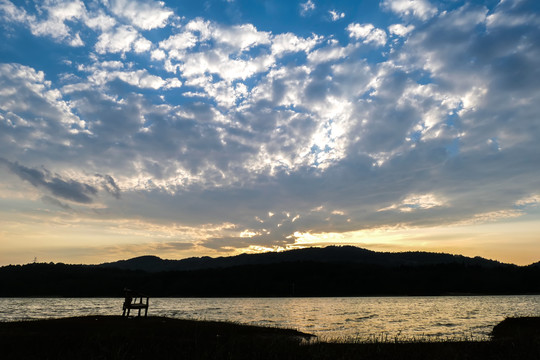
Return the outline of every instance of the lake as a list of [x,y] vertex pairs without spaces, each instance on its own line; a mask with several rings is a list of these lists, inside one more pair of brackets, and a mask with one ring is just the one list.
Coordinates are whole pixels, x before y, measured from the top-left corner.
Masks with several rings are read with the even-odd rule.
[[[314,298],[150,298],[149,315],[189,319],[228,321],[247,324],[292,328],[317,335],[323,339],[396,339],[429,338],[454,339],[471,338],[481,340],[488,338],[493,326],[507,317],[524,316],[540,316],[540,295],[524,296],[453,296],[431,297],[336,297]],[[123,298],[0,298],[0,321],[12,321],[90,315],[121,315]]]

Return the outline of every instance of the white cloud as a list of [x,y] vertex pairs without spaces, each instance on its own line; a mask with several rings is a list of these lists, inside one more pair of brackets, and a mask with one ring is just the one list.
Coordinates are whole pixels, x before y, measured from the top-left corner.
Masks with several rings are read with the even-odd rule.
[[117,25],[117,21],[112,17],[105,14],[101,10],[96,14],[89,14],[85,21],[86,26],[94,30],[98,29],[102,31],[108,31]]
[[356,39],[363,39],[363,43],[373,43],[379,46],[383,46],[386,44],[387,38],[386,32],[382,29],[376,28],[371,24],[364,24],[352,23],[348,25],[347,30],[349,32],[349,36]]
[[302,51],[307,53],[321,41],[322,37],[314,35],[309,38],[303,38],[299,37],[294,34],[290,33],[282,33],[284,34],[279,34],[272,37],[271,52],[277,56],[280,56],[286,53],[294,52],[298,52]]
[[202,41],[204,41],[210,38],[213,31],[214,26],[213,25],[212,26],[210,21],[204,21],[206,20],[199,18],[190,21],[185,27],[188,30],[192,32],[197,32],[199,37]]
[[308,59],[310,63],[316,64],[343,59],[349,55],[357,48],[357,44],[350,44],[345,47],[340,46],[337,42],[331,41],[327,46],[319,48],[313,51],[308,54]]
[[139,34],[137,30],[130,26],[123,25],[110,31],[101,33],[95,46],[96,51],[101,54],[108,53],[125,53],[134,50],[137,52],[147,51],[151,48],[151,43]]
[[[52,86],[51,82],[46,80],[44,72],[18,64],[0,64],[0,108],[11,124],[7,129],[0,119],[0,127],[3,133],[0,137],[0,152],[3,157],[18,156],[25,152],[40,151],[47,149],[51,150],[65,143],[65,137],[70,129],[75,133],[85,130],[86,123],[73,114],[71,105],[63,100],[61,92]],[[18,143],[12,142],[15,137]],[[41,139],[37,143],[36,139]]]
[[152,42],[141,36],[139,36],[137,40],[133,43],[133,49],[136,53],[140,53],[149,51],[152,47]]
[[[172,54],[178,54],[181,52],[183,53],[184,50],[189,49],[195,46],[199,40],[197,36],[191,31],[188,31],[173,35],[159,43],[159,48],[171,51]],[[180,58],[177,56],[173,56],[173,58]]]
[[51,17],[57,18],[63,20],[67,20],[80,19],[86,15],[86,10],[85,6],[83,2],[79,0],[74,1],[58,3],[58,5],[54,7],[49,7],[48,10]]
[[390,34],[402,37],[405,36],[414,30],[414,25],[411,25],[405,26],[401,24],[393,24],[388,27],[389,32]]
[[119,79],[131,85],[141,88],[155,89],[156,90],[162,88],[168,89],[182,86],[180,81],[176,78],[164,79],[158,76],[150,74],[147,70],[125,71],[111,71],[103,69],[96,69],[94,68],[89,78],[93,83],[99,86],[105,85],[107,83],[116,79]]
[[[261,45],[266,46],[270,45],[272,39],[269,32],[260,32],[252,24],[232,26],[220,26],[200,19],[196,19],[185,26],[186,31],[174,35],[159,43],[159,47],[168,53],[154,52],[153,57],[166,58],[165,63],[166,69],[171,72],[176,72],[178,68],[184,77],[193,78],[206,79],[205,73],[217,74],[226,81],[232,81],[236,79],[246,79],[257,73],[267,70],[275,61],[273,56],[263,53],[258,56],[252,56],[244,55],[250,48]],[[206,44],[201,51],[188,51],[196,46],[209,40],[213,42],[212,46]],[[299,39],[294,45],[305,48],[307,46]],[[182,63],[173,63],[180,60]]]
[[217,27],[213,32],[212,36],[216,41],[227,44],[240,51],[246,50],[254,46],[261,45],[265,45],[270,43],[270,37],[268,32],[264,32],[258,31],[252,24],[246,24],[244,25],[240,25],[229,27]]
[[[153,52],[153,59],[159,57],[164,60],[165,68],[172,73],[179,70],[182,76],[187,78],[189,83],[202,88],[208,94],[218,94],[220,104],[235,105],[238,99],[235,91],[225,90],[226,84],[239,79],[244,80],[258,74],[268,71],[275,63],[277,58],[291,52],[308,52],[320,41],[320,37],[314,35],[310,38],[301,38],[289,33],[273,36],[268,32],[260,32],[252,25],[223,26],[198,19],[190,22],[184,27],[185,31],[178,33],[159,43],[159,47],[163,52]],[[222,85],[206,75],[215,74],[225,81]],[[254,47],[260,47],[261,51],[251,54],[247,52]],[[197,50],[191,51],[198,46]]]
[[4,14],[4,19],[10,22],[18,22],[28,26],[33,34],[37,36],[48,36],[60,42],[64,42],[74,47],[83,46],[84,44],[78,32],[75,32],[64,22],[69,21],[74,21],[82,19],[86,17],[86,9],[84,5],[81,1],[72,1],[67,3],[47,2],[38,7],[38,16],[28,14],[25,10],[17,7],[7,0],[0,1],[0,9]]
[[165,7],[163,1],[154,1],[150,0],[146,1],[130,0],[111,0],[110,5],[112,12],[119,17],[127,19],[131,22],[131,24],[143,30],[149,30],[157,28],[162,28],[167,24],[167,20],[173,15],[173,12]]
[[185,56],[183,64],[178,65],[184,77],[196,77],[204,75],[206,73],[217,74],[226,81],[232,81],[236,79],[246,79],[257,73],[267,70],[274,62],[273,56],[260,56],[256,58],[247,60],[241,59],[231,59],[227,52],[217,51],[208,51],[203,53],[192,53]]
[[165,59],[167,55],[166,54],[163,50],[159,49],[154,49],[151,54],[151,58],[154,60],[163,60]]
[[25,9],[16,7],[14,4],[7,0],[0,0],[0,9],[4,15],[4,20],[24,23],[28,22],[32,20],[27,13]]
[[381,6],[403,17],[414,17],[418,18],[422,20],[426,20],[436,15],[438,11],[436,6],[432,5],[428,0],[383,0]]
[[343,12],[339,12],[335,10],[330,10],[329,13],[332,21],[336,21],[341,19],[345,17],[345,13]]
[[301,3],[300,6],[300,13],[302,16],[306,16],[309,13],[316,9],[315,3],[311,0],[309,0],[304,3]]

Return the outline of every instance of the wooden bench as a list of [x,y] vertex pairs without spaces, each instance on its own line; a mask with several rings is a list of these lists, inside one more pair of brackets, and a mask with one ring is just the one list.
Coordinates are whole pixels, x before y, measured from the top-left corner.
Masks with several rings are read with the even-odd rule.
[[144,308],[144,316],[147,316],[149,301],[149,296],[127,289],[125,289],[125,298],[123,306],[123,312],[122,316],[126,316],[129,317],[131,309],[138,309],[138,316],[141,316],[141,312]]

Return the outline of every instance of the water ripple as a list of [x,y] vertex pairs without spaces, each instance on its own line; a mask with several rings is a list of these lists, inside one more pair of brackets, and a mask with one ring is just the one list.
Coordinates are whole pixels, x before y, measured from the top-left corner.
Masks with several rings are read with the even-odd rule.
[[[494,325],[510,316],[539,316],[540,302],[540,295],[529,296],[406,297],[336,298],[206,298],[199,299],[187,298],[151,298],[149,314],[153,315],[189,319],[220,321],[231,321],[240,323],[293,328],[322,336],[327,339],[334,338],[367,339],[382,336],[393,339],[397,338],[406,339],[423,337],[462,338],[473,336],[478,339],[487,338]],[[0,321],[11,321],[72,316],[97,315],[121,315],[123,299],[115,298],[0,298]]]

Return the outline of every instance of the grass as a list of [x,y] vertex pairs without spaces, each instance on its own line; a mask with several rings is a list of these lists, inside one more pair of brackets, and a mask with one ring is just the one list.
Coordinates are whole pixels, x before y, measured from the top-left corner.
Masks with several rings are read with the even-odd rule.
[[[516,359],[525,360],[540,359],[540,339],[534,332],[540,325],[540,319],[506,323],[504,335],[494,337],[491,341],[454,340],[427,341],[415,339],[391,339],[375,338],[365,341],[338,340],[332,341],[307,340],[312,339],[309,335],[294,330],[252,326],[221,322],[184,320],[159,317],[137,318],[125,318],[113,316],[91,316],[74,318],[0,323],[0,359],[9,359],[198,359],[389,359],[428,359],[432,360],[467,359]],[[523,328],[523,323],[534,331],[516,331]]]

